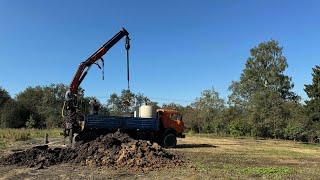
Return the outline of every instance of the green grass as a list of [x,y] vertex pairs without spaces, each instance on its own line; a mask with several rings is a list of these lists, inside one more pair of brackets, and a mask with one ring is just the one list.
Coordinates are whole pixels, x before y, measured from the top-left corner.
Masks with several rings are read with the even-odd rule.
[[262,151],[263,152],[268,155],[271,155],[284,157],[286,156],[294,158],[304,158],[312,156],[313,155],[307,154],[309,153],[298,152],[292,151],[288,149],[288,150],[271,149],[267,149]]
[[302,147],[311,148],[315,148],[316,149],[320,148],[320,143],[316,144],[306,143],[299,143]]
[[[178,139],[178,144],[190,145],[180,148],[173,148],[168,150],[173,152],[181,154],[185,162],[183,166],[169,169],[156,170],[141,176],[146,179],[172,179],[173,176],[177,179],[319,179],[320,175],[320,146],[313,144],[306,144],[299,142],[267,139],[263,140],[259,140],[252,138],[245,138],[237,139],[230,137],[222,137],[211,134],[196,134],[188,133],[185,139]],[[31,144],[30,141],[43,142],[39,139],[34,139],[31,137],[42,138],[47,131],[50,137],[59,136],[60,129],[50,130],[34,130],[24,129],[16,130],[8,129],[0,130],[0,150],[5,151],[6,149],[23,147]],[[2,134],[7,134],[9,130],[11,134],[24,132],[29,134],[30,140],[26,141],[11,142],[6,140],[1,139]],[[117,177],[123,175],[124,171],[105,171],[105,169],[101,169],[100,173],[114,174]],[[92,173],[89,169],[85,171],[91,175]],[[213,145],[211,146],[199,146],[201,145]],[[128,176],[128,179],[133,177]]]
[[244,136],[234,137],[228,134],[223,134],[207,133],[195,133],[191,131],[188,131],[186,134],[186,136],[201,137],[208,138],[212,138],[219,139],[219,138],[223,139],[227,138],[236,139],[257,139],[256,137]]
[[6,148],[6,144],[5,141],[0,140],[0,149],[5,149]]
[[285,175],[290,174],[294,172],[294,169],[290,167],[284,166],[282,167],[248,167],[240,170],[241,173],[248,175],[257,175],[261,176],[266,175]]
[[7,128],[5,129],[0,129],[0,139],[14,141],[24,141],[28,140],[32,138],[41,138],[45,137],[45,134],[48,133],[49,137],[59,137],[60,135],[61,129],[23,129],[11,129]]
[[285,175],[289,175],[293,173],[294,173],[294,168],[286,166],[270,166],[262,167],[258,166],[248,167],[241,167],[241,164],[236,165],[234,164],[225,164],[224,163],[222,171],[223,170],[226,172],[231,172],[234,174],[238,174],[239,176],[243,175],[254,176],[261,176],[276,177]]
[[195,179],[255,179],[259,178],[266,179],[318,179],[320,176],[318,169],[320,169],[320,146],[313,144],[306,144],[298,142],[284,140],[262,139],[257,139],[249,137],[235,138],[218,136],[214,134],[196,134],[188,133],[186,139],[181,139],[179,143],[182,144],[210,144],[215,146],[213,147],[198,147],[183,149],[183,148],[175,150],[181,152],[189,159],[189,163],[196,167],[194,172],[193,172]]

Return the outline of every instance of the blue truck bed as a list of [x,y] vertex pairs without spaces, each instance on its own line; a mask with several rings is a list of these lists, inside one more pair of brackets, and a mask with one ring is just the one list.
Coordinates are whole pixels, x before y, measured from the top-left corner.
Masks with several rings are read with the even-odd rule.
[[115,130],[119,129],[126,130],[147,131],[158,131],[159,129],[159,120],[156,118],[146,118],[126,117],[105,116],[103,115],[86,115],[85,118],[85,122],[84,127],[88,129],[100,129]]

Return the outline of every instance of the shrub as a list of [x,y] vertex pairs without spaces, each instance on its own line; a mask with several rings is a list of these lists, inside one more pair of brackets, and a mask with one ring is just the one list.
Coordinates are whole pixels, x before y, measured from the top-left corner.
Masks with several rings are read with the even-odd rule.
[[25,127],[25,124],[29,116],[29,111],[23,106],[21,104],[14,101],[7,101],[9,102],[5,103],[3,108],[1,111],[0,121],[1,123],[0,124],[2,128],[18,128]]
[[32,115],[30,115],[29,118],[26,123],[26,127],[29,128],[35,128],[36,122]]
[[250,126],[242,119],[237,119],[233,121],[229,124],[229,131],[232,136],[236,137],[243,136],[247,135],[250,131]]

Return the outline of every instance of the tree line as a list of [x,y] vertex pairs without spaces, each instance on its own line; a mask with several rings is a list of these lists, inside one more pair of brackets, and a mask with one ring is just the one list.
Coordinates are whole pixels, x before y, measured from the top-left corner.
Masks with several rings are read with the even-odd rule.
[[[188,105],[183,106],[176,103],[162,104],[161,107],[166,108],[174,108],[178,110],[182,113],[186,125],[189,130],[198,133],[214,133],[218,135],[247,136],[270,138],[277,138],[312,142],[319,141],[320,133],[320,66],[314,66],[312,75],[313,79],[311,84],[305,85],[305,91],[309,100],[302,101],[300,97],[292,91],[294,85],[291,78],[284,73],[288,66],[287,60],[283,53],[283,49],[277,41],[271,40],[263,42],[250,50],[250,55],[247,61],[238,81],[232,82],[229,88],[230,94],[226,100],[220,97],[218,93],[213,88],[202,91],[200,96]],[[53,84],[48,86],[43,86],[29,87],[12,99],[6,89],[0,88],[0,127],[4,128],[8,127],[13,128],[27,127],[28,128],[50,128],[61,127],[63,120],[61,117],[61,109],[68,86],[63,84]],[[136,107],[145,104],[151,104],[159,108],[159,103],[152,101],[147,97],[140,93],[136,94],[128,90],[124,90],[119,94],[114,93],[103,103],[100,102],[101,112],[111,115],[118,115],[135,110]],[[93,97],[83,97],[83,104],[86,106]],[[88,112],[88,107],[83,108]]]

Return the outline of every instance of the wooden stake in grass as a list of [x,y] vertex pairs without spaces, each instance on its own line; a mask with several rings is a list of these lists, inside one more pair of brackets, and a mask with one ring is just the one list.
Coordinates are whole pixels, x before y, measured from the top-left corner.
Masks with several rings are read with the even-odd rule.
[[48,138],[48,133],[45,134],[44,144],[48,144],[49,143]]

